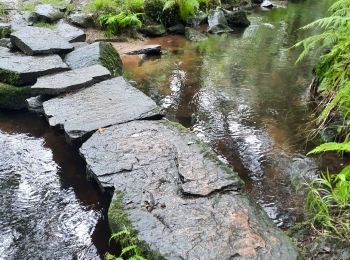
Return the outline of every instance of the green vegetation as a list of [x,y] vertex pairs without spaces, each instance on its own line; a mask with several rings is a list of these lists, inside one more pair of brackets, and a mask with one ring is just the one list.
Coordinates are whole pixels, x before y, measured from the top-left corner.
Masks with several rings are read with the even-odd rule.
[[0,83],[0,109],[16,109],[14,110],[22,109],[26,107],[26,99],[32,96],[30,88],[22,87],[18,87],[2,83]]
[[[321,28],[323,32],[305,39],[294,46],[297,47],[302,46],[304,49],[299,58],[298,62],[305,58],[310,52],[315,50],[320,51],[321,55],[320,61],[317,65],[315,71],[318,82],[318,93],[322,100],[320,105],[321,110],[317,119],[318,129],[323,129],[336,118],[341,118],[341,125],[338,126],[338,131],[339,139],[344,140],[343,144],[334,142],[322,144],[311,151],[308,155],[332,151],[341,153],[350,152],[349,131],[350,117],[350,67],[349,69],[350,59],[349,51],[350,43],[350,0],[338,0],[329,8],[330,16],[317,20],[303,27],[302,29]],[[336,174],[323,173],[321,177],[308,184],[308,194],[306,202],[306,208],[311,218],[311,223],[314,228],[323,235],[339,239],[350,245],[350,166],[346,166],[343,170]]]
[[35,10],[35,8],[39,3],[44,4],[49,4],[55,7],[61,7],[67,5],[67,3],[63,0],[40,0],[40,2],[34,0],[30,0],[30,1],[23,2],[20,6],[20,10],[23,11],[27,11],[31,13]]
[[173,8],[174,6],[178,7],[179,13],[180,18],[184,21],[189,17],[194,15],[199,9],[201,5],[205,5],[206,8],[208,5],[208,0],[166,0],[163,9],[165,10]]
[[137,236],[137,231],[133,228],[131,223],[128,218],[127,214],[127,210],[123,209],[122,202],[123,198],[123,194],[120,192],[116,192],[115,196],[112,200],[108,213],[109,224],[113,233],[111,239],[115,239],[117,243],[121,245],[122,251],[119,257],[116,257],[110,254],[106,254],[105,258],[108,260],[120,260],[124,259],[135,260],[141,260],[145,259],[160,260],[164,259],[162,256],[155,252],[153,252],[145,242],[139,240]]
[[6,8],[4,4],[2,3],[0,3],[0,17],[4,17],[6,14]]
[[33,26],[40,27],[48,28],[52,30],[56,29],[57,25],[52,23],[42,22],[37,22],[33,24]]

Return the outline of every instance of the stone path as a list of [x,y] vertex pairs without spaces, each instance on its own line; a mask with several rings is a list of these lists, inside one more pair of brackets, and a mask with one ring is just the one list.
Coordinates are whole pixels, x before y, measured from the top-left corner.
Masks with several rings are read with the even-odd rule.
[[[88,174],[92,175],[103,190],[114,193],[109,212],[109,221],[113,232],[120,231],[123,218],[119,216],[126,216],[129,227],[137,231],[139,240],[144,241],[149,251],[161,258],[172,259],[297,259],[298,254],[292,242],[274,224],[260,206],[251,201],[248,195],[241,191],[242,183],[238,175],[220,161],[214,153],[187,130],[162,118],[162,114],[156,103],[121,77],[111,78],[122,74],[122,65],[119,55],[110,43],[96,43],[74,49],[69,35],[76,35],[76,29],[66,25],[64,29],[73,30],[66,38],[61,32],[42,28],[14,26],[10,42],[21,51],[14,52],[6,48],[0,48],[0,80],[17,86],[30,85],[33,95],[42,94],[42,96],[30,100],[34,105],[36,111],[43,111],[51,126],[61,127],[67,137],[67,141],[81,146],[80,153],[86,161]],[[40,109],[40,103],[43,99],[43,110]],[[150,46],[158,51],[160,47]]]

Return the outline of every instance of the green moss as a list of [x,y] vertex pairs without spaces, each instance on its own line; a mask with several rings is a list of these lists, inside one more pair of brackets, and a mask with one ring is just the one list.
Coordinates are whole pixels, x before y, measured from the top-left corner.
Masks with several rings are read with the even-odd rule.
[[166,120],[165,120],[161,122],[165,123],[163,124],[169,125],[176,128],[178,130],[182,133],[190,133],[190,131],[185,127],[181,124],[177,122]]
[[6,84],[0,83],[0,109],[10,109],[17,110],[26,108],[26,99],[32,96],[31,89],[26,87],[18,87]]
[[57,28],[57,25],[53,23],[41,22],[36,22],[32,25],[38,27],[42,27],[47,28],[53,30]]
[[1,70],[0,68],[0,77],[2,81],[9,84],[14,85],[18,84],[20,80],[20,75],[14,72],[13,72],[6,70]]
[[8,36],[12,33],[11,32],[10,28],[2,28],[4,29],[0,29],[0,38],[3,38]]
[[36,5],[37,4],[33,1],[27,1],[29,2],[25,2],[20,5],[20,10],[22,11],[26,11],[30,13],[34,12]]
[[[141,249],[143,256],[147,259],[157,260],[161,260],[166,259],[158,253],[151,250],[147,244],[147,243],[138,239],[137,232],[133,227],[132,224],[128,218],[127,211],[126,209],[123,209],[123,195],[121,191],[116,191],[108,211],[108,217],[109,223],[112,233],[117,233],[123,230],[127,229],[130,233],[131,237],[135,238],[136,243],[137,247]],[[124,248],[130,246],[127,239],[120,238],[117,242]]]
[[123,67],[122,61],[119,54],[116,49],[111,45],[113,44],[101,42],[100,55],[100,60],[101,64],[107,68],[112,74],[114,76],[121,76],[123,73]]

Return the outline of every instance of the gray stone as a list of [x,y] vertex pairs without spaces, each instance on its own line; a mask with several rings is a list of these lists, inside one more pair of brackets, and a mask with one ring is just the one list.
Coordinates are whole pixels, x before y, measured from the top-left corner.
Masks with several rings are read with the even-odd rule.
[[225,12],[225,17],[227,21],[229,27],[247,27],[250,25],[250,21],[248,20],[246,12],[239,10],[241,11],[237,11],[229,12],[231,11]]
[[273,8],[274,5],[269,1],[265,0],[261,5],[261,7],[265,8],[269,8],[269,9]]
[[45,22],[50,23],[55,22],[60,19],[63,18],[64,14],[57,8],[49,4],[40,4],[36,6],[35,9],[32,14],[30,20],[32,20],[34,22]]
[[43,102],[46,100],[44,96],[40,95],[38,96],[37,96],[26,99],[27,106],[28,110],[37,113],[44,113],[43,108]]
[[86,39],[86,35],[84,31],[67,23],[62,20],[57,23],[57,27],[55,31],[58,34],[67,40],[71,43],[76,42],[84,42]]
[[21,29],[11,34],[10,38],[12,43],[27,55],[57,54],[64,54],[72,51],[74,47],[66,40],[48,28],[44,28],[28,26]]
[[186,24],[191,27],[198,27],[202,24],[203,24],[207,23],[208,19],[208,14],[203,12],[199,12],[194,15],[195,16],[190,17],[186,20]]
[[75,25],[79,26],[83,28],[86,28],[94,26],[93,17],[93,15],[91,14],[86,14],[82,12],[75,12],[71,14],[67,18],[69,22]]
[[164,26],[165,25],[159,24],[155,24],[157,25],[145,25],[140,29],[139,30],[141,33],[149,37],[158,37],[163,35],[166,34],[166,30]]
[[196,42],[206,40],[208,39],[208,37],[202,33],[195,29],[188,27],[186,27],[185,30],[185,36],[188,40]]
[[227,32],[231,32],[232,30],[228,25],[228,24],[223,11],[219,9],[214,10],[210,11],[208,18],[208,32],[215,34],[225,33]]
[[10,38],[3,38],[1,39],[0,40],[0,47],[5,47],[11,49],[13,48],[13,46],[11,42]]
[[[214,153],[191,134],[184,130],[179,130],[170,123],[165,121],[136,121],[108,128],[103,131],[97,132],[81,147],[80,152],[87,163],[88,173],[95,178],[101,187],[114,190],[114,194],[108,215],[112,232],[118,232],[126,222],[120,217],[124,213],[130,223],[128,227],[135,229],[139,240],[146,242],[151,252],[160,254],[166,259],[297,259],[298,254],[294,246],[287,236],[282,233],[268,217],[262,208],[250,201],[246,194],[240,191],[241,182],[237,174],[218,160]],[[147,259],[159,259],[150,257],[146,255]]]
[[140,48],[129,52],[125,54],[132,55],[137,55],[141,54],[150,55],[161,55],[161,46],[159,45],[145,45]]
[[75,50],[79,48],[84,47],[90,45],[86,42],[72,42],[72,46],[73,45]]
[[72,70],[51,75],[44,76],[39,78],[36,83],[32,88],[33,92],[37,94],[51,95],[58,95],[64,93],[75,91],[79,89],[88,87],[94,84],[111,78],[110,72],[104,67],[100,65],[94,65],[89,67]]
[[115,76],[119,76],[122,75],[122,68],[123,64],[118,52],[116,50],[111,43],[101,42],[97,42],[92,44],[85,47],[82,47],[70,53],[65,57],[65,61],[72,69],[76,69],[91,66],[97,64],[103,65],[105,67]]
[[68,67],[62,60],[58,55],[46,56],[27,56],[22,54],[16,53],[12,53],[6,48],[0,47],[0,81],[15,85],[30,85],[35,83],[38,77],[46,75],[53,73],[64,71],[69,69]]
[[90,133],[100,128],[106,127],[111,125],[124,123],[129,121],[142,119],[157,116],[159,115],[159,109],[155,103],[147,96],[132,86],[121,77],[101,82],[89,88],[85,89],[73,94],[60,97],[44,102],[44,110],[51,126],[59,126],[63,128],[65,132],[69,142],[80,141],[86,139]]
[[30,16],[30,13],[28,12],[20,12],[22,13],[17,13],[11,16],[10,18],[10,22],[12,31],[16,31],[22,29],[20,28],[26,27],[32,24],[31,23],[29,20]]
[[11,25],[8,23],[4,23],[0,22],[0,38],[4,38],[9,36],[11,32]]
[[168,28],[167,29],[168,32],[172,34],[176,34],[183,35],[185,34],[185,26],[182,24],[178,24],[173,26],[172,26]]

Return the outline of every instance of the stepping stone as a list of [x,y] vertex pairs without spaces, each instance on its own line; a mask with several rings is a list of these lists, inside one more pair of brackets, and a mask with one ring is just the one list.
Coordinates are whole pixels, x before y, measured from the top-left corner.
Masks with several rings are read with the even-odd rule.
[[28,26],[32,23],[29,21],[30,17],[30,13],[28,12],[21,12],[10,16],[10,22],[12,31],[16,31]]
[[26,54],[29,55],[55,54],[64,54],[72,51],[74,47],[65,39],[60,36],[53,31],[47,28],[35,27],[29,26],[21,29],[11,34],[11,40],[13,44]]
[[110,72],[104,67],[100,65],[92,65],[94,66],[59,73],[38,78],[36,84],[32,88],[33,92],[37,94],[50,95],[58,95],[64,93],[71,92],[79,89],[88,87],[94,84],[111,78]]
[[57,27],[55,31],[58,34],[64,38],[71,43],[76,42],[84,42],[86,39],[86,35],[84,31],[65,22],[61,20],[57,23]]
[[63,18],[64,14],[57,8],[56,8],[49,4],[40,4],[36,6],[31,16],[31,20],[34,22],[44,22],[51,23],[55,22],[60,19]]
[[22,54],[16,53],[12,53],[6,48],[0,47],[0,81],[19,86],[26,85],[30,85],[34,84],[37,80],[37,78],[46,75],[63,71],[69,70],[68,66],[66,65],[58,55],[46,56],[27,56]]
[[45,113],[51,126],[59,126],[63,128],[66,134],[68,141],[72,143],[76,141],[83,141],[93,132],[100,128],[136,120],[160,116],[160,112],[155,102],[140,91],[133,87],[126,81],[121,76],[110,80],[104,81],[73,94],[52,99],[43,103]]
[[122,76],[122,68],[123,64],[118,52],[110,43],[102,42],[97,42],[78,49],[68,54],[65,58],[65,62],[70,68],[75,69],[92,66],[93,65],[99,64],[107,68],[111,72],[113,76]]
[[160,55],[161,53],[161,46],[159,45],[144,45],[144,46],[138,49],[131,51],[125,54],[132,55],[137,55],[141,54],[150,55]]
[[110,127],[96,133],[82,145],[80,152],[86,162],[89,174],[95,178],[100,186],[114,193],[108,214],[109,223],[113,233],[122,230],[124,225],[135,230],[139,240],[145,242],[152,253],[144,256],[148,259],[153,259],[151,255],[161,255],[165,259],[271,259],[298,260],[298,252],[290,239],[274,224],[261,207],[251,201],[245,193],[240,191],[241,182],[237,174],[217,159],[216,154],[185,129],[165,120],[159,121],[135,121]]

